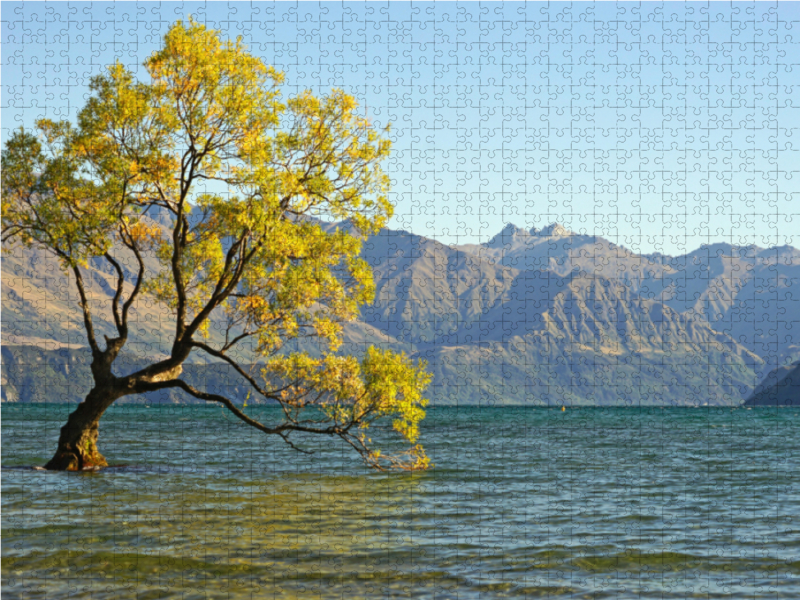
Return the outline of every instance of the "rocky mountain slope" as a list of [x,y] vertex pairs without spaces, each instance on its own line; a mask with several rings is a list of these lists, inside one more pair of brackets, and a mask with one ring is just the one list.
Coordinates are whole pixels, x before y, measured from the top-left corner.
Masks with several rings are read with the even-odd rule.
[[[545,229],[526,231],[510,225],[485,244],[453,247],[408,232],[385,229],[365,242],[363,256],[373,267],[377,286],[376,303],[362,311],[362,318],[346,327],[344,351],[358,353],[371,343],[404,351],[428,361],[435,378],[428,396],[436,403],[461,404],[737,405],[750,394],[765,370],[800,359],[800,275],[800,251],[790,247],[766,249],[724,245],[705,246],[685,256],[639,255],[599,237],[574,234],[555,224]],[[3,257],[2,313],[4,347],[26,347],[25,356],[57,366],[60,351],[67,361],[85,352],[80,316],[74,301],[75,292],[53,259],[41,252],[16,250]],[[136,326],[128,356],[131,361],[167,351],[170,343],[169,319],[163,308],[143,298],[135,308]],[[95,263],[91,267],[92,299],[100,311],[111,296],[110,275]],[[15,389],[21,363],[4,351],[5,399],[42,397]]]
[[659,254],[639,255],[600,237],[572,233],[556,223],[540,230],[526,231],[510,224],[486,244],[459,246],[464,250],[491,262],[525,270],[548,270],[561,275],[578,272],[587,275],[597,275],[622,284],[640,297],[656,300],[689,317],[707,322],[713,329],[729,335],[748,349],[775,364],[786,364],[800,358],[800,294],[796,291],[800,282],[800,250],[787,246],[764,249],[756,246],[736,246],[725,243],[706,245],[686,255],[674,257]]

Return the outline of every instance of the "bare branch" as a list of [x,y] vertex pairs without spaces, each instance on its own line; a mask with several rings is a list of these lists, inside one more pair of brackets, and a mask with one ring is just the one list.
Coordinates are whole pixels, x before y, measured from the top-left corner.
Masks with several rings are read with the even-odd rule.
[[133,251],[138,263],[138,267],[137,280],[133,290],[128,298],[125,302],[122,309],[122,320],[123,326],[127,329],[127,322],[129,310],[133,302],[139,293],[144,279],[145,265],[139,249],[125,223],[123,222],[128,239],[127,241],[124,235],[120,236],[124,244]]
[[310,450],[306,450],[297,446],[288,439],[288,434],[280,433],[278,434],[282,439],[286,443],[293,449],[304,454],[311,455],[316,452]]
[[73,265],[72,269],[76,279],[76,283],[79,294],[81,307],[83,312],[84,324],[87,334],[88,341],[94,355],[102,353],[101,352],[96,340],[91,314],[80,269],[77,265]]
[[340,435],[344,432],[339,427],[315,428],[292,423],[285,423],[273,428],[265,425],[245,414],[228,398],[217,394],[209,393],[198,390],[183,380],[177,379],[172,379],[167,381],[150,382],[141,380],[133,382],[134,393],[143,393],[170,388],[179,388],[194,397],[209,402],[214,402],[223,405],[232,413],[245,423],[267,434],[280,434],[290,431],[299,431],[309,433],[332,435]]
[[119,334],[122,337],[126,336],[127,332],[123,324],[119,308],[119,303],[123,290],[125,279],[123,270],[117,261],[107,252],[103,255],[109,263],[113,266],[117,273],[117,282],[116,291],[112,303],[113,318]]
[[211,355],[224,361],[231,366],[260,394],[266,398],[279,401],[279,397],[277,395],[281,390],[270,392],[261,387],[237,362],[222,352],[218,351],[204,343],[191,340],[190,345],[200,349]]

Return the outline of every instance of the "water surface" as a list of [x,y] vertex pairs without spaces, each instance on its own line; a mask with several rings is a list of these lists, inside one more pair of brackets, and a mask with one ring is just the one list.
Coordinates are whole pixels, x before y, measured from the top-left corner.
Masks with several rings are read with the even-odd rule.
[[[13,468],[47,462],[70,406],[51,404],[2,406],[2,598],[138,598],[224,599],[265,598],[800,598],[800,446],[798,409],[646,408],[571,409],[481,408],[435,408],[424,422],[422,441],[436,466],[429,472],[384,474],[365,469],[352,449],[317,438],[296,438],[316,454],[300,455],[281,442],[228,419],[221,409],[192,406],[114,406],[101,424],[101,449],[112,465],[125,465],[95,473],[53,473]],[[269,422],[274,408],[247,408],[255,416]]]

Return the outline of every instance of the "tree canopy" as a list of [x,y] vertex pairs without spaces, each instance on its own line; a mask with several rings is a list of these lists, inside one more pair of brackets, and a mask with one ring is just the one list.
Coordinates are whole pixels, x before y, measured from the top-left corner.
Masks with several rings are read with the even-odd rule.
[[[424,365],[404,355],[370,347],[361,358],[339,354],[343,323],[356,317],[360,307],[375,297],[371,268],[358,257],[364,237],[377,232],[392,215],[388,178],[379,165],[391,152],[387,133],[359,114],[356,99],[337,88],[323,98],[306,91],[284,101],[279,90],[284,76],[249,53],[241,40],[223,40],[218,32],[192,20],[173,24],[159,49],[143,63],[151,80],[143,83],[118,62],[90,81],[90,97],[74,123],[39,119],[35,132],[17,130],[2,151],[2,238],[52,250],[75,281],[93,363],[95,387],[62,432],[59,452],[70,455],[52,468],[89,467],[106,463],[96,448],[96,420],[117,397],[172,387],[204,401],[220,403],[247,424],[288,441],[293,432],[324,434],[346,440],[374,467],[425,468],[429,462],[417,440],[426,402],[422,395],[430,380]],[[164,305],[175,327],[170,356],[126,377],[114,376],[112,364],[128,339],[130,307],[144,294]],[[283,407],[280,423],[260,423],[229,397],[197,389],[180,378],[181,364],[195,351],[232,366],[250,385],[254,393]],[[110,308],[117,336],[98,341],[93,324],[96,308],[89,302],[84,277],[88,260],[99,256],[116,274],[117,288]],[[370,443],[368,425],[384,417],[392,420],[395,433],[409,445],[404,454],[383,454]],[[308,338],[323,341],[323,352],[289,351],[288,342]],[[125,248],[135,261],[135,277],[128,277],[115,248]],[[212,343],[207,336],[211,321],[224,323],[224,342]],[[155,211],[170,215],[166,231],[147,217]],[[256,352],[258,369],[242,360],[243,344]],[[159,270],[149,273],[142,258],[149,252],[158,257]],[[348,227],[325,227],[326,223],[347,220]]]

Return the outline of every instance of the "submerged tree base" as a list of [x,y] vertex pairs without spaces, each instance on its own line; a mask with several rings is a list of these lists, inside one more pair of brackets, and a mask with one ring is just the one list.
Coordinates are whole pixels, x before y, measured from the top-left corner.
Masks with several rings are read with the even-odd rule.
[[48,470],[71,471],[98,470],[109,465],[106,460],[100,453],[96,451],[92,453],[83,453],[66,450],[60,450],[44,467]]
[[85,400],[76,407],[75,411],[71,413],[66,424],[61,428],[58,447],[53,457],[45,466],[46,470],[75,471],[94,470],[108,466],[106,459],[100,452],[98,447],[99,425],[100,418],[105,411],[116,399],[122,395],[119,390],[106,387],[96,387],[90,391]]
[[[58,449],[53,457],[44,467],[49,470],[73,471],[94,470],[109,466],[106,459],[99,451],[97,446],[98,430],[97,423],[93,424],[77,432],[66,427],[62,431],[62,436]],[[68,436],[72,434],[74,441],[65,441],[63,438]]]

